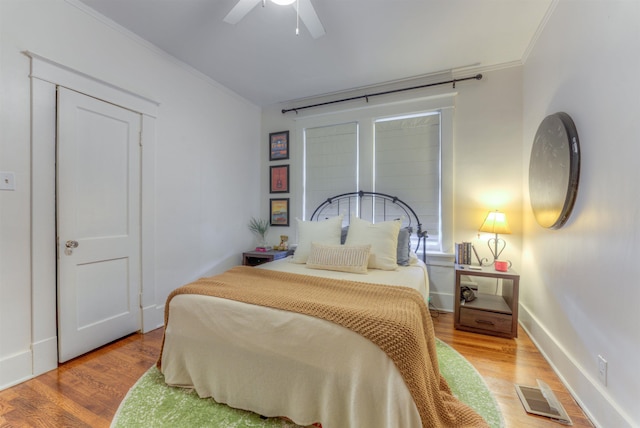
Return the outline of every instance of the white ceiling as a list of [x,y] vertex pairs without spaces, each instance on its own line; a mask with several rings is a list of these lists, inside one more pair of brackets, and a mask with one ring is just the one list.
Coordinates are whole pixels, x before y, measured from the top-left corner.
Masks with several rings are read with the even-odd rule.
[[264,8],[260,3],[235,26],[222,21],[238,0],[79,0],[85,4],[235,92],[260,106],[416,77],[438,72],[472,66],[482,68],[522,61],[553,0],[311,0],[326,31],[325,35],[317,39],[312,38],[302,22],[299,35],[295,36],[296,12],[294,6],[278,6],[267,0]]

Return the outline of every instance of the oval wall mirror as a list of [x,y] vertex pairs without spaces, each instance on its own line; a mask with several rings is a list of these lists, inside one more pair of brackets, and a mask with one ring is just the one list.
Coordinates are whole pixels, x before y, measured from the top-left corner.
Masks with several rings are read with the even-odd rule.
[[544,118],[536,133],[532,148],[529,170],[529,190],[532,209],[537,222],[543,227],[551,229],[558,229],[564,225],[570,216],[577,194],[580,165],[580,155],[579,142],[576,127],[570,116],[562,111]]

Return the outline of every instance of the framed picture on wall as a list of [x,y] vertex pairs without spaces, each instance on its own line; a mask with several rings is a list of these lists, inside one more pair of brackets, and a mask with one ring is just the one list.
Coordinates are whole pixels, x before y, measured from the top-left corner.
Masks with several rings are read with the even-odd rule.
[[289,226],[289,198],[282,198],[278,199],[270,199],[270,222],[271,226]]
[[279,165],[277,166],[270,166],[270,193],[289,193],[289,165]]
[[285,131],[270,133],[269,136],[269,147],[270,161],[278,160],[282,160],[289,159],[289,130]]

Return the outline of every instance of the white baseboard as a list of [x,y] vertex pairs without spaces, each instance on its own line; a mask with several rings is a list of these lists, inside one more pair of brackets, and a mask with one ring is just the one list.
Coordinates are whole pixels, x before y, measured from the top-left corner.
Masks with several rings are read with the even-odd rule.
[[453,312],[454,308],[454,288],[455,278],[453,266],[449,256],[437,257],[430,255],[427,266],[429,277],[429,295],[431,299],[431,304],[438,309],[449,312]]
[[538,349],[587,416],[596,427],[632,427],[633,423],[631,418],[623,412],[608,393],[604,387],[583,368],[525,306],[519,305],[519,323],[529,336]]
[[442,311],[449,312],[454,312],[454,303],[453,305],[454,297],[452,294],[446,293],[431,293],[430,295],[431,301],[430,299],[430,304],[437,309]]
[[41,374],[45,373],[58,367],[58,349],[57,336],[55,336],[32,344],[33,358],[33,376],[37,376]]
[[2,390],[18,384],[32,378],[32,355],[30,351],[25,351],[0,360],[0,390]]
[[153,304],[143,308],[142,311],[142,333],[147,333],[160,327],[164,326],[164,305],[157,305]]
[[[0,360],[0,390],[8,388],[33,378],[34,377],[55,369],[58,367],[58,348],[57,337],[55,336],[33,343],[31,350],[19,353]],[[159,306],[154,304],[142,309],[143,324],[142,328],[143,334],[163,326],[164,325],[164,305]]]

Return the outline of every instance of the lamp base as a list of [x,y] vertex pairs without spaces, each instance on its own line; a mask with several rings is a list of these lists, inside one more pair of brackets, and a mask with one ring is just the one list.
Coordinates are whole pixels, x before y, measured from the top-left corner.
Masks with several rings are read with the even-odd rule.
[[[490,238],[487,243],[490,251],[493,257],[493,261],[491,261],[487,258],[483,258],[479,261],[481,266],[488,266],[492,264],[496,265],[495,264],[499,257],[506,247],[506,241],[498,237],[497,233],[494,238]],[[508,265],[507,269],[505,271],[511,266],[511,261],[506,261]],[[493,247],[491,246],[493,241]],[[499,270],[496,266],[496,270]]]

